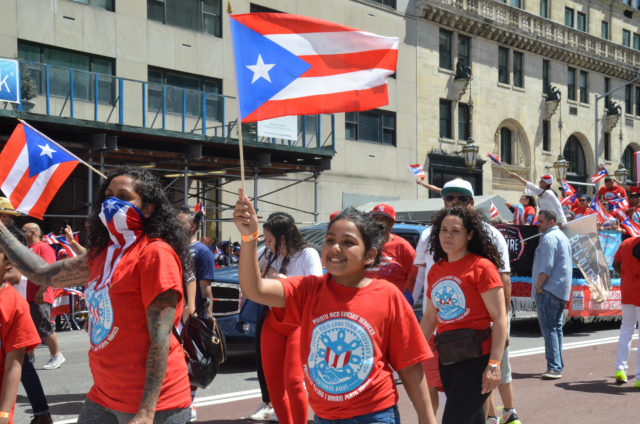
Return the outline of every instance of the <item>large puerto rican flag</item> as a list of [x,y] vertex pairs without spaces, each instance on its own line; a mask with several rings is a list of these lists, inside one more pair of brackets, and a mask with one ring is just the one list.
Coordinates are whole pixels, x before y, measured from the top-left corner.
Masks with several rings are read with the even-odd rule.
[[370,110],[388,104],[388,98],[386,77],[395,74],[399,41],[397,37],[386,37],[321,20],[297,15],[278,13],[249,13],[229,16],[235,59],[241,122],[252,122],[281,116],[347,112]]
[[49,204],[61,186],[75,168],[80,160],[75,156],[23,121],[16,126],[0,155],[0,188],[16,210],[41,220]]

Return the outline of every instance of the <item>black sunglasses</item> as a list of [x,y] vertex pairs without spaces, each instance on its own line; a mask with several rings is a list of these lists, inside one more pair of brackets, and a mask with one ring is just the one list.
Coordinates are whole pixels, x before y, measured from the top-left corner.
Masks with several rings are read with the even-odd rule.
[[459,201],[463,203],[467,203],[470,199],[470,197],[466,195],[465,195],[446,194],[444,197],[445,202],[453,202],[457,199]]

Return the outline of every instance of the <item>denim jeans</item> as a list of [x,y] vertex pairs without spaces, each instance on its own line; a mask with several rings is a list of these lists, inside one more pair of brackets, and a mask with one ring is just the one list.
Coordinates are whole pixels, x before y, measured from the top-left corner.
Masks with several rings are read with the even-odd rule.
[[314,417],[314,424],[400,424],[400,414],[397,405],[383,410],[367,414],[345,419],[338,419],[332,420],[320,418],[316,414]]
[[566,302],[547,291],[543,290],[542,293],[536,293],[536,300],[537,314],[541,332],[545,342],[545,354],[547,362],[547,369],[561,372],[563,368],[562,351],[563,336],[562,321],[563,313]]
[[21,381],[31,405],[34,416],[42,415],[49,411],[49,407],[38,375],[33,365],[29,360],[29,356],[25,354],[22,368]]

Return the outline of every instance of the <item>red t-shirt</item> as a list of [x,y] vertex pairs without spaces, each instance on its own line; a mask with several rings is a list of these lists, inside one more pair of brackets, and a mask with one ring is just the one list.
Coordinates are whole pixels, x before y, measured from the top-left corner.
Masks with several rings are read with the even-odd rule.
[[574,205],[571,210],[574,212],[575,216],[576,219],[581,217],[584,216],[590,215],[596,213],[593,209],[589,207],[583,208],[578,205]]
[[364,288],[344,287],[334,282],[328,273],[323,276],[304,276],[287,278],[282,281],[286,296],[285,319],[301,324],[301,358],[310,405],[319,417],[332,420],[349,418],[382,410],[397,404],[398,396],[391,368],[399,370],[433,357],[411,308],[399,291],[387,281],[374,279]]
[[[35,253],[41,257],[48,263],[52,263],[56,261],[56,254],[54,249],[49,245],[43,241],[39,241],[29,248]],[[36,293],[40,287],[29,280],[27,280],[27,285],[26,298],[28,302],[33,302]],[[48,287],[45,292],[44,299],[46,303],[52,304],[54,299],[52,287]]]
[[368,268],[365,272],[365,277],[372,278],[383,279],[392,283],[403,292],[407,289],[407,278],[411,272],[416,254],[415,250],[407,240],[397,235],[393,235],[392,239],[383,245],[381,254],[380,263],[374,267]]
[[621,198],[627,197],[626,191],[623,187],[618,185],[614,185],[610,190],[605,186],[603,186],[598,190],[597,195],[602,196],[605,201],[610,201],[616,198],[616,197]]
[[[482,299],[481,294],[491,289],[504,286],[495,265],[487,259],[469,252],[463,259],[450,263],[445,260],[440,261],[432,266],[428,274],[428,281],[427,296],[436,308],[437,314],[437,332],[441,333],[457,329],[468,328],[483,330],[488,328],[492,320]],[[489,339],[483,343],[483,354],[489,353],[491,343]]]
[[[23,348],[27,351],[32,350],[39,345],[41,341],[30,314],[29,306],[25,299],[9,284],[5,284],[4,288],[0,288],[0,392],[2,388],[2,377],[4,374],[4,366],[6,355],[12,351]],[[8,422],[13,424],[13,411]]]
[[[91,400],[107,408],[127,413],[137,413],[143,393],[146,362],[150,344],[145,310],[159,294],[174,289],[180,296],[173,324],[177,325],[182,312],[182,272],[179,258],[167,243],[158,239],[149,239],[145,236],[140,239],[123,255],[115,269],[111,282],[102,289],[96,289],[96,280],[102,272],[107,250],[102,251],[95,259],[89,261],[90,279],[85,292],[86,301],[90,314],[90,338],[89,363],[94,383],[87,396]],[[170,336],[170,347],[166,374],[161,389],[156,410],[164,410],[188,407],[191,402],[187,366],[181,346],[174,336]]]
[[633,256],[633,249],[640,241],[640,237],[633,237],[627,239],[621,243],[617,251],[614,256],[614,260],[621,264],[621,303],[640,307],[640,261]]

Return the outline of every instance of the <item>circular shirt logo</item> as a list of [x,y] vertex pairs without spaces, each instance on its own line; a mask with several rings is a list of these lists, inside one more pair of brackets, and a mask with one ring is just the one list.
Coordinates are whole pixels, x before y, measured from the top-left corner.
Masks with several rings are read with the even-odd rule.
[[313,329],[308,364],[310,376],[316,385],[326,392],[333,394],[339,394],[351,392],[364,383],[373,367],[374,357],[373,343],[366,329],[356,322],[349,319],[338,318],[326,321]]
[[458,284],[454,281],[449,279],[444,279],[435,284],[431,293],[431,299],[438,311],[438,315],[442,320],[447,321],[455,319],[464,313],[466,309],[466,299],[462,290]]
[[98,345],[107,338],[113,325],[114,318],[109,293],[109,285],[107,284],[100,289],[96,290],[96,282],[90,284],[85,291],[85,298],[88,305],[90,322],[90,340],[93,345]]

